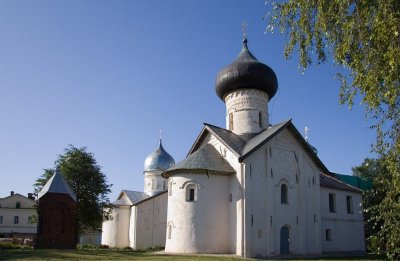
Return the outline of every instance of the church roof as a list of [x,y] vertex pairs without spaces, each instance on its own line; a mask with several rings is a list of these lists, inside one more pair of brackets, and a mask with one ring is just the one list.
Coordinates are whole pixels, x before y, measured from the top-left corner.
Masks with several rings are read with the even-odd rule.
[[[111,203],[112,204],[118,206],[129,206],[136,205],[151,198],[158,196],[166,192],[167,191],[160,192],[152,196],[149,195],[144,192],[135,191],[127,190],[122,190],[119,195],[117,200]],[[127,198],[122,197],[125,193],[126,197]]]
[[322,173],[320,175],[320,186],[323,187],[341,190],[351,191],[352,192],[360,193],[363,191],[362,190],[347,184],[330,175]]
[[[119,196],[118,197],[117,201],[116,201],[111,204],[116,205],[132,205],[136,204],[136,203],[148,198],[150,196],[144,192],[135,191],[127,190],[122,190]],[[122,198],[123,194],[125,194],[127,199],[128,199],[128,203],[123,196]]]
[[163,178],[168,178],[172,174],[178,172],[185,172],[189,170],[206,174],[226,175],[230,175],[235,173],[235,171],[225,159],[221,155],[211,144],[207,144],[196,151],[192,154],[187,157],[182,161],[176,165],[170,168],[166,172],[162,173]]
[[281,123],[275,125],[271,125],[271,126],[260,133],[253,138],[248,141],[243,148],[242,152],[241,153],[241,158],[244,158],[255,150],[257,149],[273,137],[289,124],[291,123],[291,120],[288,120]]
[[320,167],[325,172],[329,172],[325,165],[324,165],[315,152],[305,139],[301,135],[290,120],[287,120],[275,125],[272,125],[260,133],[247,136],[241,136],[237,135],[231,131],[210,124],[204,123],[204,127],[188,154],[189,156],[200,148],[202,141],[207,137],[207,133],[213,134],[216,138],[236,155],[239,159],[239,161],[243,161],[246,157],[250,155],[259,148],[284,129],[288,129],[293,134],[308,153],[316,165]]
[[241,151],[246,142],[245,138],[235,134],[234,133],[230,131],[210,124],[204,123],[205,127],[205,129],[212,133],[213,134],[226,146],[232,150],[230,151],[235,152],[236,156],[240,156]]
[[61,174],[61,173],[58,168],[55,173],[48,181],[38,194],[38,199],[39,199],[47,193],[51,193],[68,194],[72,199],[76,201],[76,196],[75,194],[70,187]]

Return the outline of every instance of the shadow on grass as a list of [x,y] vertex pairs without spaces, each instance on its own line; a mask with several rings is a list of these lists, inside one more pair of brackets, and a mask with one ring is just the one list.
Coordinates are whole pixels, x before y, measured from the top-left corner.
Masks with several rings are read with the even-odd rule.
[[112,260],[114,259],[125,260],[143,258],[143,253],[138,253],[131,251],[124,251],[102,250],[64,250],[48,249],[30,250],[18,249],[12,250],[6,250],[1,252],[0,256],[0,260],[72,260],[91,260],[95,259],[100,260]]
[[[81,260],[79,261],[86,260],[197,260],[243,260],[242,258],[231,256],[221,256],[199,255],[188,256],[182,255],[156,254],[155,252],[147,251],[141,251],[106,249],[90,249],[68,250],[44,249],[33,250],[31,249],[11,249],[9,250],[4,250],[0,251],[0,260]],[[328,257],[312,259],[307,260],[369,260],[369,261],[376,260],[384,260],[384,257],[375,255],[370,255],[363,257]],[[284,259],[287,260],[305,260],[307,259]]]

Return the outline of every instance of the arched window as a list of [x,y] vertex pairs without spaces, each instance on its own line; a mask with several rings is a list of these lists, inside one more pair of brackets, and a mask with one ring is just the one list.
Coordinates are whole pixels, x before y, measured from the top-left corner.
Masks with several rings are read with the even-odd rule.
[[16,202],[16,207],[17,209],[21,208],[21,206],[20,202]]
[[186,201],[191,202],[192,202],[196,201],[197,197],[196,192],[196,185],[194,184],[188,184],[186,187]]
[[288,204],[288,189],[286,184],[282,184],[281,187],[281,203],[284,204]]

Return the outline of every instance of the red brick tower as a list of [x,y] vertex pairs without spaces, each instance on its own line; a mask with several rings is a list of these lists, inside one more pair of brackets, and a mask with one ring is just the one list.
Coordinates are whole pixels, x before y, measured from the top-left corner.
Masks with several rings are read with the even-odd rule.
[[61,174],[58,169],[38,194],[38,217],[39,222],[38,226],[37,237],[35,244],[35,248],[46,248],[69,249],[76,248],[77,236],[77,214],[76,197],[71,189]]

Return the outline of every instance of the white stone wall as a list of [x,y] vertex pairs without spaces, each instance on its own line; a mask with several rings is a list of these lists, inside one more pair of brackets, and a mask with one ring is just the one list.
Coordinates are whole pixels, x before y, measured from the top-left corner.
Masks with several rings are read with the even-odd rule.
[[[365,253],[365,249],[364,230],[361,194],[348,191],[332,189],[323,187],[321,187],[321,203],[322,221],[321,230],[322,252],[329,253],[339,252],[342,253],[346,252],[355,253]],[[330,193],[335,195],[336,212],[330,212],[329,207],[329,195]],[[352,199],[353,213],[347,213],[347,209],[346,196],[351,196]],[[327,240],[326,235],[326,231],[328,228],[331,232],[331,239]]]
[[102,231],[102,235],[101,244],[110,246],[111,247],[124,247],[129,246],[129,231],[131,206],[118,206],[113,209],[112,214],[112,220],[103,222]]
[[83,234],[79,235],[79,244],[83,245],[85,244],[89,244],[93,245],[100,246],[101,242],[101,237],[102,233],[97,231],[85,231]]
[[144,192],[149,195],[152,196],[159,192],[164,191],[167,189],[167,180],[162,177],[161,174],[164,171],[155,170],[153,171],[145,171],[144,174],[145,175],[144,180]]
[[[320,243],[319,178],[319,170],[311,160],[302,147],[289,131],[284,130],[274,138],[251,155],[245,159],[245,194],[245,253],[245,257],[264,256],[271,256],[280,254],[280,228],[286,225],[289,229],[289,253],[294,254],[317,254],[321,252]],[[281,184],[286,184],[288,188],[288,203],[281,203]]]
[[233,168],[236,172],[235,176],[230,177],[229,182],[230,190],[230,194],[232,194],[232,202],[229,206],[229,223],[231,228],[230,232],[229,241],[230,248],[229,253],[234,253],[238,255],[243,255],[244,235],[244,225],[242,221],[243,212],[242,211],[244,204],[244,200],[242,196],[243,191],[242,188],[243,179],[242,174],[242,168],[243,164],[238,161],[238,157],[231,151],[213,135],[208,135],[204,140],[200,146],[203,146],[209,143],[212,144],[221,155]]
[[[266,93],[258,90],[252,89],[248,89],[244,90],[238,90],[233,92],[229,94],[225,97],[226,111],[226,129],[232,130],[235,134],[252,133],[258,133],[267,128],[269,123],[267,106],[269,98]],[[259,118],[260,118],[259,113],[261,113],[261,124]],[[233,123],[233,129],[230,122],[230,121],[234,122]]]
[[131,243],[130,246],[135,249],[144,249],[152,247],[164,247],[166,238],[167,208],[168,208],[167,193],[163,193],[163,194],[145,201],[132,207],[132,211],[130,221],[131,225],[130,234]]
[[[29,224],[29,217],[37,214],[36,210],[34,209],[35,201],[23,196],[19,194],[14,194],[14,195],[0,199],[0,216],[2,216],[2,221],[0,225],[0,233],[33,233],[33,234],[37,232],[37,224]],[[18,217],[18,224],[14,224],[14,217]],[[18,201],[20,204],[20,208],[16,209],[16,205]]]
[[[236,175],[227,177],[188,173],[171,176],[172,187],[168,199],[169,205],[168,209],[166,251],[177,253],[233,253],[247,257],[280,255],[280,228],[286,225],[289,229],[289,254],[321,254],[321,252],[334,252],[338,250],[353,252],[365,251],[363,240],[364,235],[363,231],[360,194],[352,193],[354,213],[354,220],[350,222],[331,215],[326,207],[328,196],[320,184],[319,176],[321,171],[304,147],[290,131],[285,129],[240,163],[236,155],[227,148],[215,137],[211,135],[203,139],[202,146],[208,143],[212,144],[236,171]],[[186,202],[185,186],[189,184],[196,184],[198,197],[195,202]],[[281,184],[288,185],[288,204],[281,204]],[[332,227],[332,242],[324,242],[326,227]],[[338,212],[346,208],[345,195],[341,195],[339,190],[337,200],[343,196],[342,205],[337,204]],[[352,234],[351,240],[355,242],[347,246],[345,231]],[[172,228],[170,240],[168,227]],[[224,201],[228,196],[228,202]]]
[[[232,177],[186,173],[173,175],[168,181],[172,183],[168,198],[168,209],[166,247],[164,251],[174,253],[230,253],[230,236],[231,232],[229,215],[230,211],[230,184],[229,180]],[[195,201],[191,202],[187,202],[187,189],[191,186],[195,186]]]

